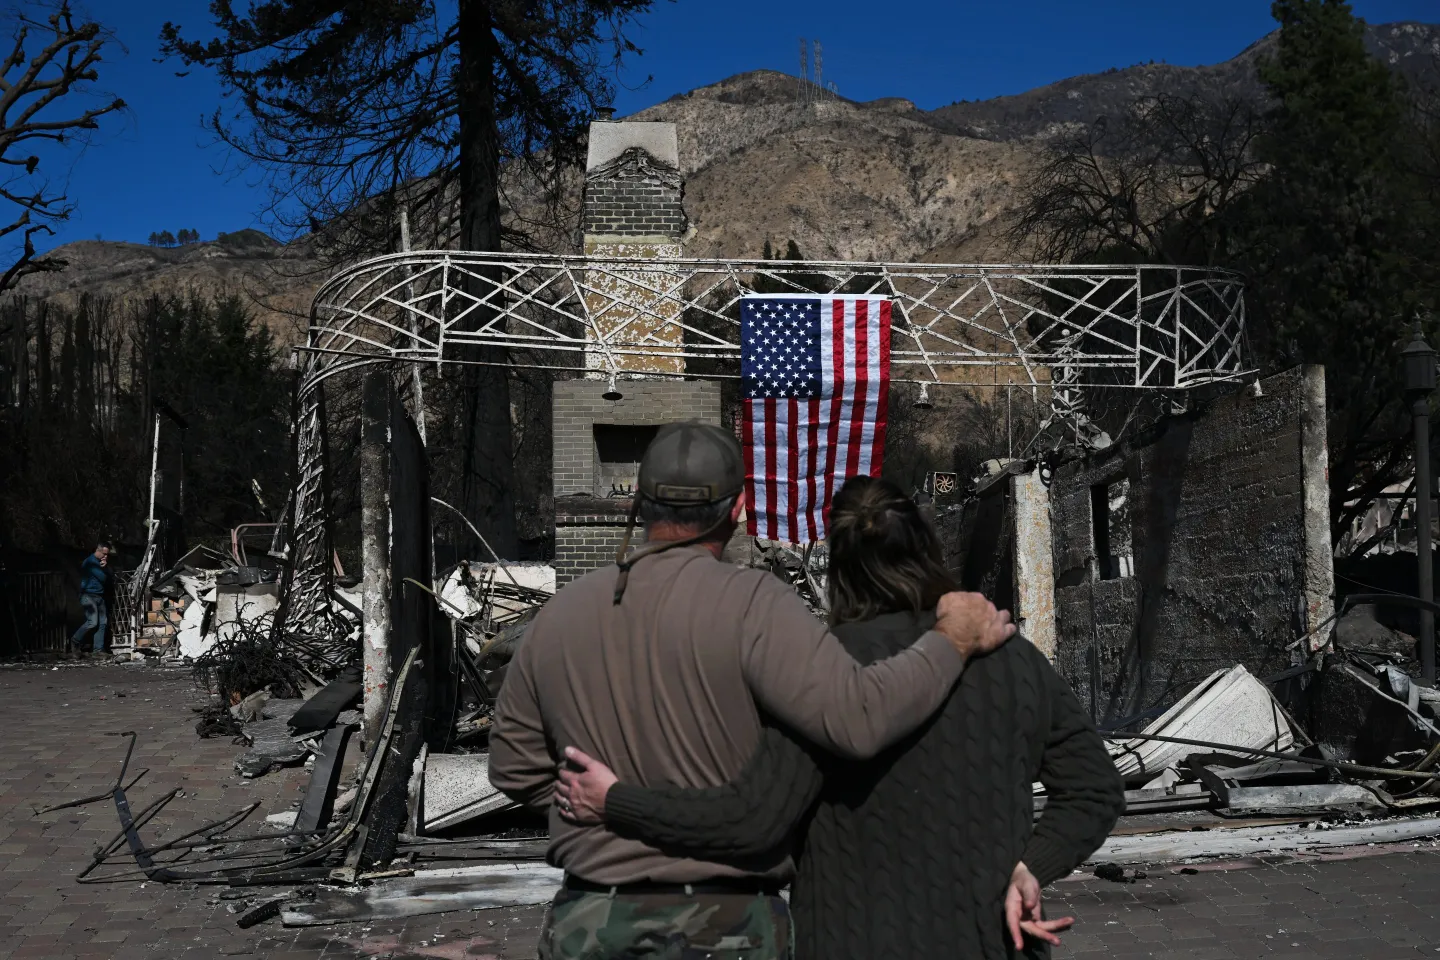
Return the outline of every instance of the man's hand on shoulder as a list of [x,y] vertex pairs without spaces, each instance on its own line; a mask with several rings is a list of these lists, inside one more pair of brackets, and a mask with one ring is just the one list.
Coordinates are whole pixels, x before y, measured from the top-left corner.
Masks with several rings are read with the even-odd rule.
[[989,652],[1004,644],[1016,631],[1008,611],[998,611],[992,603],[979,593],[957,592],[946,593],[938,602],[936,630],[946,637],[959,653],[967,658]]

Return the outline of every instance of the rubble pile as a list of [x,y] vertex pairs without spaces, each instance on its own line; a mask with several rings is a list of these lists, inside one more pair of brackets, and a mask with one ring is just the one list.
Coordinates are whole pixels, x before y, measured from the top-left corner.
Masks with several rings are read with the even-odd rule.
[[[1413,641],[1381,626],[1364,608],[1343,610],[1329,642],[1307,661],[1263,682],[1238,665],[1212,674],[1139,731],[1108,730],[1111,754],[1127,785],[1127,813],[1157,813],[1202,809],[1229,818],[1308,817],[1326,819],[1385,816],[1440,808],[1440,692],[1421,685]],[[1043,805],[1043,789],[1037,784],[1037,805]]]
[[[180,567],[157,579],[152,592],[188,601],[167,657],[187,661],[218,698],[201,712],[197,733],[237,740],[236,773],[246,778],[304,762],[310,783],[298,808],[270,816],[261,832],[236,832],[255,806],[151,847],[139,832],[174,793],[132,812],[120,777],[110,795],[123,829],[80,875],[85,882],[126,876],[250,887],[289,887],[238,919],[247,924],[271,918],[302,925],[542,902],[552,894],[560,874],[543,863],[547,831],[488,783],[488,737],[500,684],[535,615],[556,590],[552,566],[499,562],[461,562],[421,588],[433,610],[430,654],[447,663],[449,699],[439,699],[414,643],[383,690],[367,690],[361,663],[360,597],[337,598],[335,608],[350,634],[324,643],[276,629],[275,578],[249,567]],[[1440,834],[1440,821],[1413,818],[1440,805],[1440,693],[1420,685],[1412,641],[1375,623],[1364,608],[1344,608],[1326,644],[1279,675],[1260,679],[1240,665],[1217,671],[1170,703],[1103,732],[1127,789],[1127,815],[1176,819],[1133,836],[1114,836],[1097,856],[1111,875],[1131,877],[1115,864],[1224,855],[1239,850],[1283,849]],[[823,613],[823,556],[761,541],[746,560],[791,583],[818,613]],[[1042,784],[1035,784],[1036,815],[1047,802]],[[350,744],[363,725],[366,739],[356,756]],[[1209,817],[1200,835],[1184,817]]]

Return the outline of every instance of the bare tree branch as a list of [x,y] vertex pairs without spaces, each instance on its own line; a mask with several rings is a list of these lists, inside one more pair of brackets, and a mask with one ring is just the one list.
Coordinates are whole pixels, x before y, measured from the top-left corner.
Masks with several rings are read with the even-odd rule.
[[[26,274],[63,268],[63,260],[37,256],[33,239],[40,234],[54,235],[53,225],[70,217],[74,207],[63,194],[54,192],[41,172],[39,157],[11,155],[17,146],[33,139],[64,143],[98,129],[100,118],[126,108],[122,99],[97,95],[89,86],[98,78],[96,67],[111,39],[97,22],[76,22],[68,0],[47,4],[35,0],[31,8],[51,11],[42,21],[35,12],[24,11],[15,20],[12,49],[0,64],[0,164],[24,170],[0,184],[0,199],[19,208],[22,213],[6,227],[0,227],[0,238],[24,231],[21,246],[8,252],[11,263],[0,275],[0,293],[12,287]],[[44,44],[32,57],[26,53],[32,34],[44,37]],[[69,106],[77,98],[72,110],[53,115],[62,102]]]
[[1081,134],[1061,143],[1025,184],[1026,201],[1008,236],[1013,245],[1033,247],[1043,260],[1122,259],[1212,265],[1225,256],[1222,213],[1260,179],[1265,169],[1253,150],[1261,129],[1261,116],[1253,103],[1236,99],[1212,101],[1201,98],[1164,95],[1137,100],[1121,118],[1100,118]]

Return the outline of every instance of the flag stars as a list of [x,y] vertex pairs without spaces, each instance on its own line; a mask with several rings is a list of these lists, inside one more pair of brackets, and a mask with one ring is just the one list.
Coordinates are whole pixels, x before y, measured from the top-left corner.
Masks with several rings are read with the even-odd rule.
[[747,380],[747,395],[756,398],[810,398],[819,396],[821,352],[821,308],[819,299],[748,299],[742,302],[742,371]]

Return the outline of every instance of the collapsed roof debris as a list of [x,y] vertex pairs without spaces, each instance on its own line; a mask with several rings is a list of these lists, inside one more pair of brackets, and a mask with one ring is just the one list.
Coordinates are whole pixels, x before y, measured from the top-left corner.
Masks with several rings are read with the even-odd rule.
[[1111,754],[1126,783],[1153,781],[1193,752],[1186,744],[1154,737],[1187,738],[1193,740],[1222,740],[1236,748],[1248,747],[1279,751],[1289,748],[1294,743],[1294,736],[1283,710],[1267,688],[1242,666],[1237,665],[1226,671],[1217,671],[1174,704],[1160,717],[1142,731],[1145,737],[1111,741]]
[[[277,627],[277,608],[261,600],[275,581],[242,568],[178,570],[156,588],[182,592],[206,612],[189,621],[204,641],[194,668],[219,696],[199,729],[245,739],[235,769],[245,777],[313,757],[309,786],[298,810],[279,815],[253,833],[237,831],[254,806],[161,844],[147,845],[141,831],[173,792],[132,813],[122,784],[111,791],[123,829],[83,872],[83,880],[138,875],[157,880],[288,888],[242,918],[254,924],[276,916],[289,925],[309,925],[544,902],[558,881],[558,873],[542,863],[546,830],[488,785],[488,737],[496,693],[529,625],[556,588],[553,566],[499,561],[459,563],[428,582],[402,576],[404,604],[419,601],[448,628],[413,641],[392,629],[390,643],[406,643],[387,685],[367,689],[360,659],[359,598],[333,604],[332,613],[350,626],[348,638],[324,641]],[[1116,864],[1164,855],[1201,857],[1236,849],[1306,849],[1335,841],[1440,834],[1440,819],[1367,822],[1326,830],[1308,828],[1440,809],[1440,697],[1410,681],[1415,668],[1405,639],[1351,611],[1358,597],[1330,620],[1328,635],[1296,666],[1262,680],[1237,663],[1175,694],[1168,706],[1110,726],[1111,753],[1128,786],[1127,815],[1159,818],[1175,830],[1142,837],[1115,836],[1096,857]],[[770,571],[793,585],[817,613],[823,613],[824,556],[761,540],[736,560]],[[363,719],[356,705],[383,690],[378,727],[349,773],[345,753]],[[1281,818],[1295,825],[1253,835],[1256,817]],[[123,867],[117,857],[127,849],[139,870]],[[1199,839],[1188,830],[1198,822],[1208,828]],[[1037,784],[1035,811],[1047,801]]]
[[[282,888],[246,920],[317,924],[544,901],[552,894],[559,875],[543,863],[545,823],[514,806],[488,784],[488,738],[497,693],[531,622],[558,586],[614,554],[616,501],[569,491],[572,547],[552,565],[486,559],[434,570],[425,449],[385,374],[365,378],[361,432],[362,579],[359,588],[337,585],[330,550],[290,557],[276,570],[204,559],[156,579],[154,589],[187,601],[169,658],[190,661],[218,698],[200,721],[200,733],[245,738],[236,766],[242,775],[258,776],[278,765],[310,761],[309,784],[300,806],[250,834],[237,829],[253,807],[151,848],[143,839],[144,826],[170,795],[132,812],[120,783],[111,793],[124,829],[85,872],[85,878],[137,874],[160,880]],[[1415,683],[1414,643],[1364,616],[1357,605],[1390,601],[1355,595],[1333,615],[1323,576],[1248,583],[1243,615],[1210,618],[1204,636],[1190,607],[1172,617],[1127,621],[1135,609],[1161,611],[1165,603],[1215,604],[1213,586],[1181,577],[1198,557],[1230,576],[1218,542],[1171,556],[1173,580],[1162,580],[1125,530],[1109,462],[1076,461],[1051,474],[1020,463],[994,483],[1014,496],[962,512],[967,588],[996,593],[1008,586],[1025,633],[1061,667],[1096,716],[1104,709],[1114,761],[1127,783],[1127,813],[1159,834],[1113,838],[1096,857],[1118,865],[1157,854],[1199,858],[1237,849],[1297,850],[1333,842],[1440,834],[1440,820],[1395,819],[1440,808],[1440,699]],[[821,549],[737,537],[726,548],[727,559],[769,571],[793,586],[817,615],[824,615],[825,557]],[[1077,635],[1096,636],[1102,627],[1119,636],[1166,641],[1167,671],[1117,647],[1094,655],[1086,691]],[[1267,383],[1263,402],[1232,401],[1224,409],[1247,425],[1278,397],[1303,394],[1314,376]],[[1192,483],[1162,489],[1170,447],[1157,441],[1149,489],[1137,480],[1124,493],[1140,504],[1144,488],[1182,499]],[[1229,463],[1222,441],[1245,432],[1222,422],[1194,426],[1193,435],[1216,450],[1209,463]],[[1025,525],[1025,536],[995,564],[977,563],[1008,526]],[[284,577],[304,565],[312,574],[303,592],[286,596]],[[1115,527],[1101,565],[1085,545]],[[599,392],[599,382],[573,381],[576,398]],[[1255,835],[1258,816],[1289,821]],[[617,478],[630,461],[618,455],[606,468]],[[1054,586],[1048,599],[1025,592],[1037,584]],[[1187,523],[1213,509],[1177,510]],[[120,862],[127,847],[137,867]],[[1048,799],[1036,788],[1037,812]]]
[[[481,726],[469,734],[468,753],[421,753],[417,768],[403,770],[411,815],[386,859],[367,857],[380,781],[398,755],[389,748],[414,708],[406,693],[424,679],[416,648],[398,669],[378,738],[366,747],[353,776],[354,788],[341,794],[341,758],[360,715],[351,708],[360,687],[352,669],[305,700],[251,695],[233,705],[257,751],[265,743],[305,744],[318,756],[300,810],[260,833],[235,833],[254,805],[163,843],[147,844],[140,833],[173,792],[134,812],[119,779],[111,792],[123,829],[81,874],[83,881],[140,875],[154,880],[296,888],[263,902],[266,914],[291,925],[314,925],[543,902],[552,894],[560,874],[543,863],[543,830],[521,836],[501,818],[512,804],[489,788]],[[1439,699],[1406,682],[1403,657],[1343,649],[1336,633],[1306,668],[1310,679],[1299,712],[1292,716],[1271,691],[1288,677],[1260,681],[1240,666],[1218,672],[1188,691],[1139,731],[1109,733],[1115,762],[1130,784],[1126,813],[1241,817],[1229,831],[1212,820],[1202,835],[1189,832],[1190,822],[1176,820],[1177,832],[1113,837],[1096,856],[1102,862],[1127,863],[1262,851],[1272,852],[1440,834],[1440,819],[1356,821],[1440,808],[1440,731],[1436,731]],[[523,642],[523,630],[546,594],[545,568],[512,569],[513,579],[492,564],[462,564],[438,579],[432,594],[437,610],[447,612],[482,701],[490,695],[493,676],[508,658],[495,652]],[[1394,751],[1382,757],[1338,752],[1306,731],[1317,720],[1335,725],[1335,688],[1320,681],[1332,673],[1355,683],[1341,692],[1368,696],[1356,742],[1377,738]],[[1289,818],[1291,826],[1252,827],[1255,817]],[[489,700],[457,710],[458,719],[489,710]],[[122,849],[134,857],[138,870],[118,868]],[[1037,790],[1037,814],[1046,800]]]

